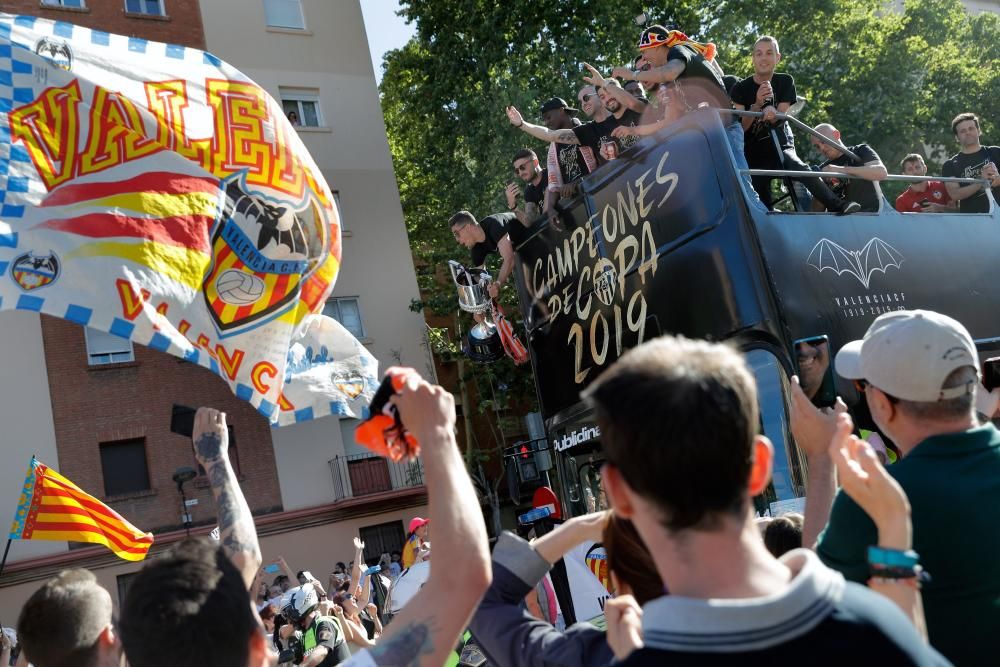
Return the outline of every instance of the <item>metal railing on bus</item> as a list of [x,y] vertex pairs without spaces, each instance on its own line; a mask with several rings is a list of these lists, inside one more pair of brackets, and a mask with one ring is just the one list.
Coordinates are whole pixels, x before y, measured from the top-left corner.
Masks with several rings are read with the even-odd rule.
[[[981,184],[990,204],[990,213],[995,209],[996,201],[992,192],[992,184],[988,179],[935,176],[915,176],[899,174],[888,174],[885,178],[874,181],[860,176],[839,172],[762,169],[746,169],[739,172],[755,176],[769,176],[785,178],[786,180],[808,178],[835,178],[845,180],[854,179],[867,180],[873,184],[881,202],[886,200],[878,183],[888,181],[911,182],[925,182],[934,181],[967,184],[977,183]],[[860,161],[857,155],[839,142],[826,136],[803,123],[793,116],[782,112],[777,112],[774,117],[780,121],[786,121],[822,142],[835,148],[856,161]],[[764,112],[718,109],[722,113],[730,113],[740,116],[760,118],[764,116]]]

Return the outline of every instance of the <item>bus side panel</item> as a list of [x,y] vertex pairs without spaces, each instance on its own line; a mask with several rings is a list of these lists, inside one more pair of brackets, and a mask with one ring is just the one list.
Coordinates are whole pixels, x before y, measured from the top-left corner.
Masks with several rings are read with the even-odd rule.
[[518,248],[521,297],[543,413],[547,419],[577,403],[580,391],[628,349],[666,332],[720,339],[763,322],[769,299],[756,253],[742,227],[747,224],[745,209],[719,181],[733,168],[712,160],[728,147],[720,124],[714,124],[688,123],[603,168],[584,183],[585,197],[563,218],[565,229],[542,228]]

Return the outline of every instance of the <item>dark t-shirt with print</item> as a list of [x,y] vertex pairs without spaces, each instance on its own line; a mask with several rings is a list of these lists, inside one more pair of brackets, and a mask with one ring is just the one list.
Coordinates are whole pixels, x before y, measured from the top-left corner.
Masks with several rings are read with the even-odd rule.
[[562,183],[567,185],[575,182],[590,173],[590,168],[581,151],[582,146],[574,144],[555,143],[556,153],[556,157],[559,167]]
[[[992,162],[1000,167],[1000,147],[994,146],[983,146],[977,153],[968,154],[960,152],[944,163],[942,175],[946,177],[971,178],[981,178],[982,170],[987,162]],[[985,213],[989,211],[989,202],[984,191],[981,190],[973,195],[959,201],[960,211],[964,213]],[[994,187],[992,190],[994,198],[1000,200],[1000,187]]]
[[508,233],[512,233],[511,243],[516,246],[521,237],[518,232],[524,227],[517,221],[514,213],[506,212],[493,214],[482,219],[479,223],[485,233],[486,237],[483,241],[474,245],[470,250],[472,261],[472,267],[478,267],[483,266],[488,256],[499,252],[498,247],[499,243]]
[[[718,73],[706,60],[703,55],[693,48],[683,45],[678,45],[671,48],[668,54],[668,61],[682,61],[685,65],[685,69],[679,76],[677,80],[683,99],[679,101],[689,110],[697,109],[700,103],[706,103],[715,108],[727,108],[731,106],[722,78]],[[724,122],[728,123],[729,119],[723,118]]]
[[[877,212],[879,208],[879,194],[873,182],[859,178],[843,179],[847,182],[842,193],[847,200],[854,201],[861,205],[861,210],[868,212]],[[828,163],[837,166],[860,167],[874,161],[881,161],[878,155],[868,144],[861,144],[848,147],[850,151],[857,155],[859,160],[855,161],[846,153]]]
[[543,168],[540,175],[540,179],[537,186],[530,182],[526,184],[524,191],[524,202],[535,204],[540,210],[543,204],[545,193],[548,183],[548,173],[547,169]]
[[[755,162],[771,164],[777,156],[770,130],[774,129],[782,149],[794,147],[794,138],[786,120],[774,125],[766,124],[760,119],[755,119],[753,123],[745,132],[745,154],[752,168]],[[796,100],[796,91],[793,77],[783,73],[775,73],[771,80],[775,108],[782,103],[794,104]],[[730,94],[733,102],[748,109],[756,102],[757,94],[761,86],[751,75],[733,86]]]
[[582,145],[590,147],[594,152],[595,156],[600,156],[600,145],[609,142],[615,142],[619,155],[636,143],[638,137],[628,136],[620,139],[612,136],[612,131],[620,125],[629,126],[636,126],[641,124],[642,114],[627,108],[620,119],[611,114],[602,121],[592,121],[571,129]]

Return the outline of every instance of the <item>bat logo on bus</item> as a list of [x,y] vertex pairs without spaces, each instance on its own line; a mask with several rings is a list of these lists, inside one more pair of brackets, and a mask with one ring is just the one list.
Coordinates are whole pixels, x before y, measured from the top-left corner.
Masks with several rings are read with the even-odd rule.
[[821,273],[828,269],[840,275],[847,273],[855,277],[868,290],[871,277],[874,273],[880,271],[885,274],[890,267],[900,268],[904,258],[900,252],[882,239],[875,237],[867,242],[861,250],[848,250],[837,243],[825,238],[816,243],[808,256],[807,263]]

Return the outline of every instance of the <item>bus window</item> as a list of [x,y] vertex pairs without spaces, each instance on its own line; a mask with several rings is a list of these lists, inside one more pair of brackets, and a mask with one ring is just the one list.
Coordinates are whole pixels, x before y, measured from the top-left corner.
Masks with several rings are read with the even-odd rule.
[[762,431],[774,444],[775,454],[771,486],[761,497],[754,501],[761,514],[773,501],[786,501],[805,496],[802,469],[797,450],[792,441],[788,427],[789,419],[786,400],[788,381],[783,367],[771,352],[761,349],[752,349],[745,352],[746,359],[756,380],[760,410]]

